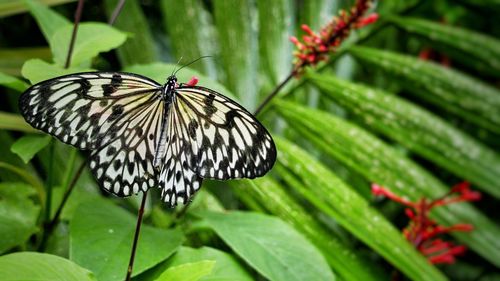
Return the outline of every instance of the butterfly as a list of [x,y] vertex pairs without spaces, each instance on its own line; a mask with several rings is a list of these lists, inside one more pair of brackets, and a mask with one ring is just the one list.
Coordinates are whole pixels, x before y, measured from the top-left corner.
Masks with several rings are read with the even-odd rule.
[[161,188],[162,200],[172,207],[180,203],[187,203],[200,187],[203,179],[225,180],[235,178],[253,178],[263,176],[271,169],[276,159],[276,147],[270,134],[254,116],[236,102],[215,91],[204,87],[178,83],[175,74],[170,75],[164,86],[142,75],[120,72],[86,72],[63,76],[41,82],[32,86],[21,95],[19,102],[21,113],[29,124],[56,137],[63,142],[84,150],[90,150],[89,166],[99,185],[107,191],[121,197],[130,195],[156,187]]

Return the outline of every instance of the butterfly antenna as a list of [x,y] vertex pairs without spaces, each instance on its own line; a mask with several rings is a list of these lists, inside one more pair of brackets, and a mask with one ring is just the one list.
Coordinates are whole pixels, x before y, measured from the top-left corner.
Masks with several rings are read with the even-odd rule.
[[192,61],[187,64],[182,66],[173,73],[174,76],[178,71],[179,71],[185,67],[186,67],[200,60],[205,58],[209,58],[213,56],[207,55],[206,56],[202,56]]
[[[176,74],[178,70],[176,70],[177,67],[180,63],[183,57],[181,56],[175,66],[171,74],[171,76],[175,75]],[[179,69],[180,70],[182,67]]]

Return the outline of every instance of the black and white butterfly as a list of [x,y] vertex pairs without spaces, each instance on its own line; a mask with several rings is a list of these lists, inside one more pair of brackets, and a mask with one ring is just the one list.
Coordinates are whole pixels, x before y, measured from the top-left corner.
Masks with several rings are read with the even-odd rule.
[[276,148],[271,136],[255,117],[237,103],[219,93],[204,87],[178,84],[175,75],[169,77],[164,86],[148,78],[136,74],[116,72],[87,72],[58,77],[36,84],[23,93],[19,102],[22,115],[34,127],[50,134],[64,142],[84,150],[90,150],[90,169],[102,188],[119,196],[127,196],[156,187],[162,188],[162,199],[171,206],[187,202],[200,187],[203,178],[223,180],[233,178],[255,178],[263,175],[272,168],[276,158]]

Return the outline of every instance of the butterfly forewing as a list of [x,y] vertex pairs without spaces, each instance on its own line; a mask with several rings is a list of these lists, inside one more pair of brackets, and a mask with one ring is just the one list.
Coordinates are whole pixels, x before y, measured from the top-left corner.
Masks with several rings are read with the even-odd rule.
[[152,161],[161,122],[161,118],[164,104],[161,100],[161,86],[154,81],[131,74],[121,73],[100,73],[75,74],[52,79],[35,85],[26,91],[20,98],[20,108],[27,121],[36,128],[48,132],[64,142],[82,149],[92,149],[90,163],[91,169],[101,186],[111,192],[120,196],[128,195],[157,185],[158,171],[152,167]]

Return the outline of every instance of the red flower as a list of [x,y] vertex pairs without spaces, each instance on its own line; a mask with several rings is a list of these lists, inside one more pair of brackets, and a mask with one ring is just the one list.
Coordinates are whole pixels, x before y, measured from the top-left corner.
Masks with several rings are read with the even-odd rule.
[[340,11],[339,17],[335,17],[316,34],[311,28],[305,24],[301,26],[302,30],[307,34],[302,37],[303,42],[301,42],[295,37],[290,37],[290,41],[298,48],[295,54],[296,60],[294,70],[296,75],[306,66],[310,65],[314,66],[321,61],[328,60],[328,52],[335,52],[337,48],[341,43],[350,33],[352,29],[360,28],[364,26],[375,22],[378,18],[378,14],[372,14],[364,18],[363,15],[369,8],[371,0],[357,0],[355,5],[351,9],[349,14],[344,11]]
[[403,229],[403,234],[422,254],[426,256],[431,263],[435,264],[446,263],[450,264],[455,262],[455,257],[462,254],[466,251],[466,247],[462,245],[456,245],[451,242],[446,242],[436,236],[456,231],[461,231],[465,232],[473,230],[473,226],[469,224],[457,224],[447,227],[439,225],[433,220],[428,217],[432,208],[453,203],[468,201],[478,201],[481,197],[481,193],[470,190],[470,184],[466,182],[462,182],[452,187],[450,191],[440,198],[430,201],[424,197],[417,202],[412,202],[398,196],[386,189],[376,184],[372,184],[372,193],[378,196],[382,195],[394,201],[406,206],[405,213],[410,220],[408,226]]
[[196,86],[197,82],[198,84],[199,79],[195,76],[193,76],[186,84],[186,85],[191,86]]

